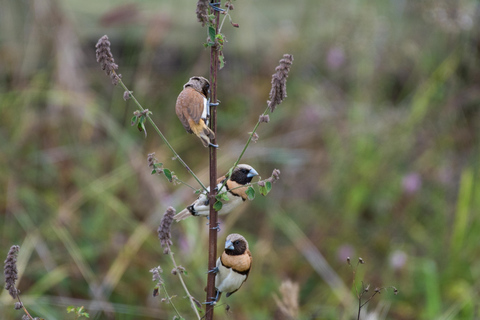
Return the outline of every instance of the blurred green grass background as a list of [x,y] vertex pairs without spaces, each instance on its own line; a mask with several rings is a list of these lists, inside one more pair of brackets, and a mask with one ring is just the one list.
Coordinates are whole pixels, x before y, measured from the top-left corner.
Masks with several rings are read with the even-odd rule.
[[[218,116],[219,172],[225,172],[238,156],[267,101],[272,72],[284,53],[291,53],[295,58],[287,85],[288,97],[259,129],[260,140],[249,147],[242,162],[252,164],[265,179],[277,167],[283,174],[267,198],[258,197],[222,219],[219,243],[231,232],[242,233],[249,242],[255,262],[248,280],[234,296],[223,298],[216,310],[217,319],[286,319],[273,296],[281,299],[280,286],[288,278],[299,286],[298,298],[291,289],[282,297],[298,301],[298,319],[353,319],[357,308],[347,256],[367,261],[357,271],[357,281],[376,287],[396,286],[400,294],[385,290],[364,308],[370,319],[479,319],[480,290],[480,190],[478,186],[479,149],[480,55],[479,3],[473,0],[371,1],[346,0],[264,1],[241,0],[234,3],[233,19],[241,28],[224,27],[226,67],[219,72]],[[94,46],[99,37],[107,33],[123,79],[187,163],[206,183],[208,179],[208,153],[194,136],[187,135],[173,112],[176,96],[191,75],[209,76],[209,51],[203,48],[207,32],[195,19],[195,1],[44,1],[4,1],[0,13],[0,228],[0,247],[5,257],[11,244],[20,245],[18,286],[26,305],[33,314],[48,319],[67,319],[66,305],[84,305],[93,319],[172,319],[172,307],[153,297],[150,269],[161,264],[170,294],[176,295],[175,304],[187,319],[194,319],[178,279],[169,273],[173,266],[158,244],[156,229],[165,209],[172,204],[178,211],[194,199],[190,189],[168,184],[163,177],[151,176],[145,157],[150,152],[181,178],[195,184],[148,125],[148,138],[129,125],[134,105],[123,101],[121,87],[113,87],[96,62]],[[206,279],[207,219],[189,219],[172,227],[176,261],[188,270],[187,285],[195,297],[203,302]],[[4,289],[0,296],[1,319],[20,319],[21,311],[14,311],[11,297]]]

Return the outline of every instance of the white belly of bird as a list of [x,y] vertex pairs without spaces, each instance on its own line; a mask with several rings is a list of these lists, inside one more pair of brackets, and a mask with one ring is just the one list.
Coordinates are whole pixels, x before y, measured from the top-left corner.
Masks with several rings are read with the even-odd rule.
[[215,283],[216,288],[221,292],[227,293],[232,292],[238,289],[242,284],[245,280],[247,276],[238,273],[232,270],[233,269],[226,268],[220,263],[219,267],[219,271],[216,276]]
[[[236,207],[241,203],[243,202],[242,198],[238,196],[235,196],[231,194],[228,194],[229,200],[230,201],[223,202],[222,200],[223,205],[221,210],[217,213],[221,214],[225,214],[228,213]],[[198,203],[194,206],[199,216],[200,215],[209,215],[209,205],[205,205],[205,200],[206,202],[207,198],[204,194],[201,194],[198,200],[196,202]]]

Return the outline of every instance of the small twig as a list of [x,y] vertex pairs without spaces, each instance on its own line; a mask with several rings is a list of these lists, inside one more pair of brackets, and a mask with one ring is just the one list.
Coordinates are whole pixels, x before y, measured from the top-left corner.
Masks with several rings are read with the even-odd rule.
[[30,315],[28,311],[21,300],[19,294],[17,294],[17,298],[22,307],[22,308],[28,317],[32,320],[34,320],[34,318]]
[[225,12],[224,10],[224,15],[225,15],[219,28],[218,33],[220,33],[224,23],[227,17],[228,16],[231,22],[231,18],[228,12],[229,11],[229,7],[228,6]]
[[164,283],[162,283],[161,286],[167,298],[167,299],[172,306],[176,314],[181,318],[183,318],[182,317],[176,307],[167,291]]
[[[195,305],[195,303],[193,299],[193,297],[190,293],[185,283],[181,274],[181,272],[177,272],[177,274],[179,277],[181,283],[190,301],[192,309],[194,310],[196,315],[198,319],[201,319],[200,315]],[[168,244],[169,254],[169,255],[176,270],[177,269],[178,271],[178,267],[174,258],[174,257],[173,253],[169,246]]]

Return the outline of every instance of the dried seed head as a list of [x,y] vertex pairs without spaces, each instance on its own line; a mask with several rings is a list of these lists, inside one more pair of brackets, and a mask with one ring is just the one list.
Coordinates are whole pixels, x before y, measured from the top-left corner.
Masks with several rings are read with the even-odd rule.
[[259,181],[258,184],[259,187],[265,187],[265,181]]
[[171,225],[173,221],[173,217],[175,214],[175,210],[173,207],[169,207],[166,211],[157,230],[159,241],[160,239],[161,246],[165,248],[164,250],[164,254],[168,254],[170,251],[170,245],[172,245],[170,229],[171,229]]
[[276,169],[274,169],[270,178],[269,178],[264,181],[270,181],[271,183],[275,183],[276,181],[280,179],[280,170]]
[[154,167],[157,160],[155,157],[155,152],[151,153],[149,153],[147,157],[148,166],[153,168]]
[[365,264],[365,261],[360,257],[359,256],[358,260],[360,264]]
[[163,283],[163,280],[160,274],[161,273],[163,273],[163,271],[161,267],[159,266],[155,267],[148,271],[151,273],[152,273],[152,281],[156,281],[160,283]]
[[209,20],[208,15],[208,0],[198,0],[197,5],[196,12],[198,21],[202,23],[202,26],[205,26],[206,22],[207,24]]
[[19,251],[20,247],[17,245],[13,245],[8,252],[7,257],[4,263],[5,288],[5,289],[9,291],[10,295],[15,299],[19,292],[15,285],[18,278],[18,272],[16,264]]
[[263,123],[268,123],[270,121],[269,116],[270,115],[260,115],[259,120],[260,123],[265,122]]
[[105,70],[106,74],[111,78],[113,85],[117,85],[122,76],[114,71],[118,69],[118,65],[114,63],[114,59],[110,49],[110,42],[107,35],[103,35],[98,41],[96,45],[96,56],[97,62],[101,63],[102,70]]
[[299,288],[300,290],[299,284],[288,279],[283,281],[279,289],[280,293],[280,298],[274,295],[274,299],[277,305],[278,309],[280,309],[281,313],[289,319],[298,319],[299,309]]
[[16,311],[17,310],[21,309],[23,308],[23,304],[20,302],[16,302],[14,307]]
[[255,132],[253,132],[252,136],[252,140],[255,144],[258,140],[259,138],[259,135]]
[[171,273],[174,275],[177,275],[179,273],[185,273],[186,269],[182,266],[177,266],[177,267],[172,269]]
[[392,287],[394,291],[394,294],[397,295],[398,293],[398,291],[396,287]]
[[201,305],[200,301],[193,297],[192,298],[192,299],[196,306],[200,309],[202,308],[202,303]]
[[234,5],[230,2],[232,1],[226,1],[225,6],[227,8],[230,10],[234,10]]
[[293,56],[289,54],[285,54],[276,68],[276,73],[272,75],[272,86],[269,97],[268,106],[272,112],[275,110],[276,106],[280,104],[287,96],[286,83],[289,71],[293,61]]
[[351,265],[351,262],[350,257],[347,257],[347,261],[348,265]]
[[133,91],[125,91],[123,95],[123,98],[125,101],[131,98],[131,93],[132,95]]

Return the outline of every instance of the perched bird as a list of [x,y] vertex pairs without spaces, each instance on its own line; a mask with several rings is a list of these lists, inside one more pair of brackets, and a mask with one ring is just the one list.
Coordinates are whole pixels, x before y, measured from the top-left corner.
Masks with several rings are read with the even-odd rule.
[[214,302],[218,301],[222,292],[225,292],[227,297],[228,297],[237,291],[247,279],[252,263],[252,257],[248,247],[248,243],[242,235],[233,233],[227,236],[225,244],[225,249],[221,256],[217,259],[216,267],[210,271],[216,274],[215,280],[216,296]]
[[211,146],[218,147],[218,145],[212,144],[209,140],[215,138],[214,132],[208,127],[209,111],[209,106],[211,105],[208,98],[210,85],[208,80],[203,77],[195,76],[190,78],[188,82],[183,87],[182,91],[177,98],[175,110],[178,117],[187,132],[191,134],[193,133],[200,138],[205,147]]
[[[249,165],[245,164],[239,164],[232,172],[228,179],[225,175],[217,179],[217,184],[216,188],[218,191],[226,180],[225,186],[221,189],[223,193],[226,189],[229,200],[227,201],[222,201],[223,205],[221,209],[217,212],[220,214],[226,214],[248,198],[246,194],[247,187],[245,185],[251,182],[253,177],[258,175],[257,171]],[[209,216],[209,202],[208,195],[205,191],[200,194],[196,201],[186,208],[174,216],[174,218],[177,222],[191,216]],[[206,188],[210,191],[210,187]]]

